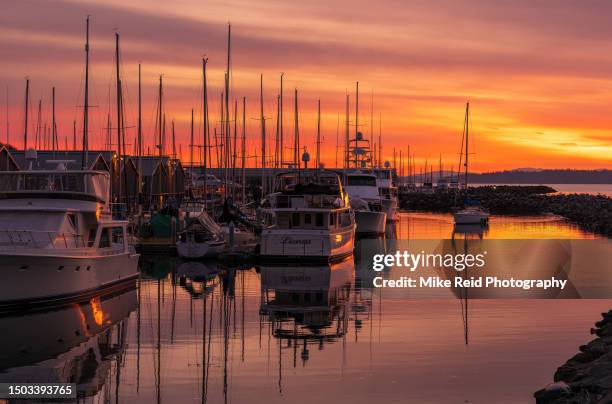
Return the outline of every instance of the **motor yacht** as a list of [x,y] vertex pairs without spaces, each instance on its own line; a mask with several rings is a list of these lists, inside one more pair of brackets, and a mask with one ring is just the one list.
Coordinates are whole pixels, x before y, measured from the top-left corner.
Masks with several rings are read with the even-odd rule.
[[57,170],[0,171],[0,275],[0,309],[10,309],[59,303],[96,293],[100,290],[134,281],[138,276],[138,255],[128,241],[127,220],[113,220],[109,207],[110,177],[107,172],[86,170],[67,170],[65,161],[57,161]]
[[344,173],[344,188],[348,195],[351,206],[355,212],[356,232],[359,235],[381,235],[385,234],[387,215],[383,209],[382,200],[378,192],[377,179],[375,175],[356,171]]
[[318,170],[314,172],[296,172],[279,174],[276,178],[275,192],[268,195],[262,202],[259,212],[260,219],[263,225],[259,247],[260,258],[265,261],[276,260],[321,261],[326,262],[341,260],[353,254],[355,227],[355,219],[353,211],[350,206],[348,197],[343,188],[339,177],[336,173]]

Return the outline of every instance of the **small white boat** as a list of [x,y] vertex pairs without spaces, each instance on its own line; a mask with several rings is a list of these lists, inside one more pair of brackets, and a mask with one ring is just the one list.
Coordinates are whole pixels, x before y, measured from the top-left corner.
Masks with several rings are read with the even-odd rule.
[[327,262],[341,260],[353,254],[355,231],[355,217],[337,174],[325,171],[318,171],[314,173],[289,173],[281,174],[277,177],[276,192],[269,195],[262,203],[259,213],[263,226],[259,251],[261,259],[265,261],[284,260],[291,261],[295,260],[304,261]]
[[[469,145],[469,103],[467,103],[466,107],[464,131],[462,142],[465,146],[465,158],[462,162],[465,170],[464,177],[465,204],[464,208],[454,213],[454,221],[456,225],[477,224],[484,226],[488,224],[489,216],[489,212],[481,206],[479,205],[478,201],[470,200],[469,197],[468,179],[469,175],[468,167]],[[462,149],[462,158],[464,152]]]
[[205,212],[201,212],[197,217],[190,219],[185,230],[180,233],[176,244],[178,255],[182,258],[190,259],[211,258],[217,257],[225,248],[225,241],[221,233],[221,228]]
[[454,220],[455,224],[462,225],[474,224],[483,225],[487,225],[489,218],[489,214],[486,210],[479,206],[469,206],[465,208],[454,213]]
[[[110,175],[106,172],[85,170],[65,170],[65,162],[58,161],[58,170],[0,172],[0,309],[28,308],[33,306],[59,304],[96,293],[100,290],[130,282],[134,283],[138,275],[138,255],[128,243],[127,221],[112,219],[109,207]],[[30,158],[36,159],[36,152],[30,153]]]

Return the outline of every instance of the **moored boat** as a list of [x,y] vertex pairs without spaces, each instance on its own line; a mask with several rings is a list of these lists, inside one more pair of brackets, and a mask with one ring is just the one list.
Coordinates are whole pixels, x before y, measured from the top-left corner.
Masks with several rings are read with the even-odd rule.
[[265,261],[278,260],[290,260],[327,262],[341,260],[353,254],[355,230],[355,218],[349,203],[348,197],[344,191],[337,173],[318,171],[314,173],[302,174],[297,172],[281,174],[277,177],[276,192],[269,195],[262,203],[259,214],[264,224],[259,248],[260,258]]
[[58,161],[58,170],[0,172],[0,277],[0,310],[40,305],[48,305],[70,301],[75,298],[93,294],[103,289],[135,281],[138,275],[138,255],[128,243],[127,221],[112,219],[109,207],[110,177],[106,172],[82,170],[66,170],[64,162]]

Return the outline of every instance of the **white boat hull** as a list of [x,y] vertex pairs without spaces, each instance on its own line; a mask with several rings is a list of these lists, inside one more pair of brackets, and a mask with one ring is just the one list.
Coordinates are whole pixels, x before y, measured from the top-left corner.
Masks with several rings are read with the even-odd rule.
[[352,255],[354,247],[355,226],[350,226],[337,231],[332,232],[328,230],[303,230],[293,229],[290,233],[286,230],[272,229],[267,229],[262,232],[260,247],[260,255],[262,260],[296,260],[330,262],[340,260]]
[[0,252],[0,271],[2,278],[0,285],[0,309],[9,309],[17,307],[26,307],[44,304],[60,303],[119,284],[135,281],[138,276],[138,254],[128,252],[110,255],[101,255],[91,256],[74,254],[70,256],[70,250],[66,249],[62,254],[52,253],[45,255],[41,249],[32,252],[22,251],[12,253]]
[[361,210],[355,210],[356,233],[360,235],[381,235],[385,233],[386,226],[387,216],[385,212],[377,212]]
[[182,258],[189,259],[212,258],[216,257],[224,250],[224,242],[220,241],[214,241],[210,242],[205,242],[201,243],[191,242],[180,242],[176,243],[178,255]]

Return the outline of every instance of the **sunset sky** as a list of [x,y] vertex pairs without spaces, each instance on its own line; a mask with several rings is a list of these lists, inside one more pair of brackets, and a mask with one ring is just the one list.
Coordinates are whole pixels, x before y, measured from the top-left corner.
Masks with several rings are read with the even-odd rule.
[[293,129],[292,92],[297,87],[300,93],[300,126],[303,142],[314,155],[317,99],[321,98],[324,163],[335,165],[338,113],[342,138],[346,91],[351,95],[351,120],[354,124],[354,82],[360,81],[360,129],[370,137],[372,93],[376,139],[381,117],[385,160],[392,160],[393,147],[405,151],[409,143],[419,163],[437,161],[440,153],[446,165],[457,165],[466,101],[470,101],[474,145],[474,172],[523,167],[562,168],[612,168],[612,2],[555,0],[533,1],[380,0],[376,1],[186,0],[169,1],[147,0],[38,1],[22,0],[4,4],[0,19],[0,141],[6,141],[6,100],[8,91],[10,143],[23,148],[23,108],[26,76],[31,80],[30,139],[34,136],[38,99],[43,99],[43,121],[50,122],[51,86],[56,86],[58,124],[62,146],[66,135],[72,140],[72,120],[82,125],[85,15],[91,15],[91,123],[90,148],[102,148],[108,109],[114,115],[114,32],[121,33],[122,73],[125,86],[127,143],[134,143],[137,107],[137,64],[142,63],[144,112],[143,119],[146,146],[153,150],[157,83],[160,73],[164,76],[167,120],[175,119],[177,144],[182,144],[183,157],[188,159],[190,109],[196,108],[196,128],[201,116],[201,57],[209,57],[210,117],[217,123],[225,62],[227,22],[232,23],[232,98],[246,96],[249,157],[259,152],[259,74],[264,74],[264,93],[269,143],[273,141],[280,72],[285,72],[285,142],[290,147]]

